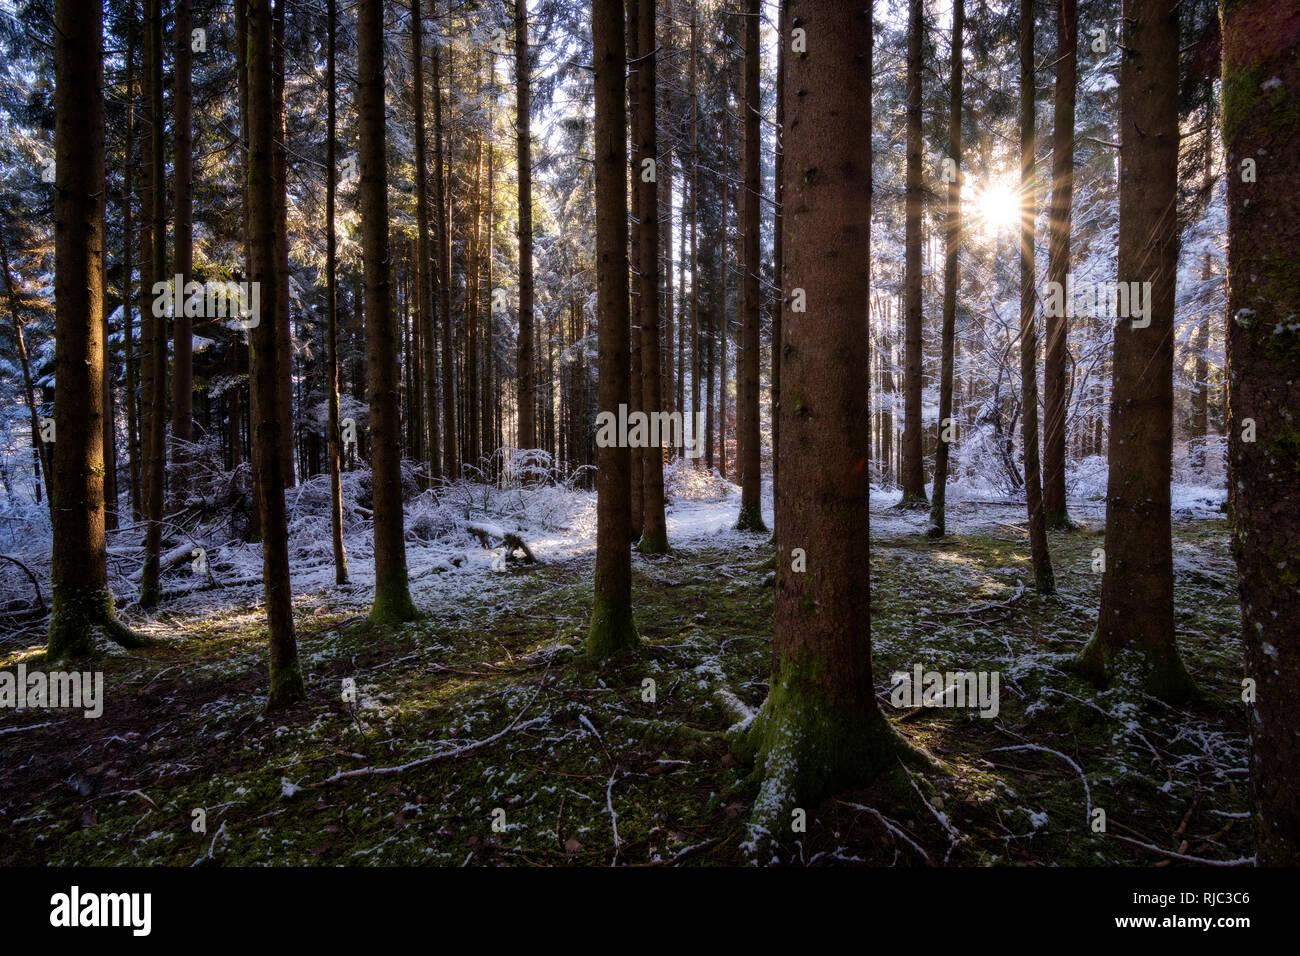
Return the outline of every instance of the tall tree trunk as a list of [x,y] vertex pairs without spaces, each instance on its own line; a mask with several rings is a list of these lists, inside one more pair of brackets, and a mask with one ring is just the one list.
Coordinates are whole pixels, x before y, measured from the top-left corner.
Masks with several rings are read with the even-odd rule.
[[[174,267],[182,292],[180,300],[184,303],[189,299],[184,290],[192,279],[193,263],[192,73],[191,33],[193,24],[191,0],[176,0],[175,7],[173,76],[174,148],[173,173],[174,205]],[[171,500],[178,505],[183,503],[190,490],[190,444],[193,440],[193,402],[192,319],[184,307],[173,318],[172,436]]]
[[755,803],[755,822],[772,834],[789,826],[791,807],[810,807],[833,790],[867,781],[897,758],[901,747],[876,703],[871,660],[870,598],[860,576],[868,561],[869,491],[869,395],[861,380],[868,363],[871,149],[871,26],[869,10],[835,0],[790,0],[790,21],[807,30],[807,51],[789,57],[785,113],[789,126],[786,142],[785,288],[805,289],[807,312],[788,311],[782,322],[783,392],[794,399],[782,406],[781,484],[776,504],[778,542],[772,672],[768,697],[741,744],[741,753],[753,753],[764,780]]
[[144,642],[114,618],[112,593],[107,586],[103,488],[103,432],[100,419],[104,351],[102,311],[103,210],[105,133],[104,128],[102,11],[100,5],[60,0],[55,5],[55,154],[58,158],[54,204],[55,232],[55,437],[53,458],[57,507],[51,512],[53,601],[48,634],[48,660],[87,656],[92,652],[92,633],[98,628],[123,646],[138,646]]
[[417,221],[417,255],[419,274],[417,297],[422,324],[421,335],[424,374],[424,415],[427,434],[425,447],[428,455],[430,481],[438,477],[440,467],[436,360],[436,328],[433,298],[434,251],[430,233],[424,79],[423,24],[420,0],[411,0],[413,105],[415,133],[415,154]]
[[[122,257],[123,289],[124,355],[127,415],[127,450],[129,461],[129,494],[133,521],[138,521],[141,514],[141,477],[139,427],[139,403],[134,342],[134,332],[130,296],[133,272],[132,243],[135,238],[132,199],[134,189],[135,101],[135,17],[133,9],[128,16],[126,75],[126,115],[123,205],[123,253]],[[141,284],[143,294],[144,276],[142,271]]]
[[[695,434],[698,413],[701,409],[701,342],[699,316],[698,217],[698,121],[697,0],[692,0],[690,32],[690,142],[691,164],[690,195],[690,230],[691,234],[690,257],[691,291],[691,415],[692,436],[696,444],[695,451],[698,457],[700,443],[703,439],[707,465],[712,466],[712,440],[711,415],[707,437]],[[701,458],[694,458],[696,469],[701,468]],[[704,397],[711,404],[710,394],[706,392]]]
[[[1295,784],[1300,716],[1300,617],[1294,612],[1300,593],[1294,562],[1300,537],[1295,508],[1300,496],[1300,459],[1293,416],[1300,403],[1300,352],[1293,320],[1300,306],[1294,267],[1300,244],[1300,164],[1294,151],[1300,130],[1296,104],[1300,83],[1300,8],[1262,0],[1228,0],[1221,6],[1223,45],[1223,137],[1226,153],[1228,228],[1228,422],[1234,553],[1237,561],[1247,676],[1254,684],[1254,702],[1250,718],[1252,799],[1259,866],[1300,865],[1300,789]],[[1244,182],[1242,164],[1248,158],[1257,162],[1257,182]],[[1259,432],[1254,443],[1242,439],[1248,428]]]
[[[659,336],[659,192],[657,179],[656,74],[656,21],[655,0],[637,0],[639,7],[638,29],[640,58],[636,73],[638,88],[638,161],[634,167],[634,180],[639,196],[639,316],[642,369],[642,409],[651,423],[661,410],[661,390]],[[644,554],[661,554],[669,550],[664,509],[663,453],[660,443],[654,442],[643,450],[643,510],[639,550]],[[643,162],[648,159],[654,164],[647,170]]]
[[1055,586],[1046,536],[1039,455],[1039,434],[1037,374],[1038,343],[1035,310],[1036,300],[1035,277],[1035,110],[1033,14],[1033,0],[1021,0],[1019,48],[1020,66],[1020,148],[1021,170],[1020,219],[1020,341],[1022,426],[1027,507],[1032,561],[1036,588],[1043,594],[1054,594]]
[[530,72],[526,0],[515,0],[516,127],[517,131],[519,282],[519,306],[517,368],[518,414],[518,448],[531,449],[537,445],[534,405],[535,396],[533,342],[533,327],[532,198],[530,98]]
[[[463,403],[466,421],[466,456],[474,469],[480,468],[482,455],[478,397],[479,383],[480,243],[484,139],[481,131],[475,131],[475,168],[470,204],[469,259],[465,294],[466,336],[465,367],[465,399]],[[477,98],[481,102],[482,94],[481,69],[479,71]]]
[[[147,505],[146,551],[141,583],[140,606],[146,609],[156,607],[160,599],[159,571],[164,493],[166,480],[165,457],[166,375],[166,313],[156,298],[152,304],[151,345],[149,360],[151,371],[150,416],[148,442],[149,467]],[[162,79],[162,23],[161,0],[149,0],[147,7],[150,33],[149,53],[150,85],[150,167],[152,291],[157,296],[164,294],[166,281],[165,265],[166,261],[164,126]]]
[[[640,0],[627,0],[626,25],[626,55],[630,74],[627,86],[629,154],[634,159],[640,123],[640,83],[639,30]],[[643,375],[640,327],[640,283],[634,281],[629,287],[631,331],[629,359],[631,380],[628,416],[643,414]],[[631,542],[639,540],[644,523],[644,484],[646,449],[633,446],[631,454]],[[630,213],[638,227],[630,231],[629,267],[639,273],[641,266],[641,247],[643,235],[640,226],[642,218],[641,202],[642,196],[638,184],[641,166],[636,162],[629,167]]]
[[398,398],[398,336],[391,304],[389,257],[383,16],[383,0],[358,0],[358,81],[357,108],[359,121],[362,248],[365,282],[366,351],[371,423],[374,518],[375,593],[370,618],[376,624],[412,620],[419,616],[410,597],[405,553],[401,461],[401,429]]
[[742,247],[743,251],[740,287],[742,346],[737,377],[741,384],[740,444],[739,475],[741,482],[741,501],[736,529],[754,532],[766,532],[761,512],[760,365],[761,338],[760,261],[760,216],[761,184],[759,166],[761,149],[759,88],[761,55],[759,43],[761,0],[747,0],[743,18],[744,58],[742,103],[743,119]]
[[[337,0],[327,0],[327,141],[326,166],[326,303],[327,311],[326,376],[329,442],[328,447],[331,493],[331,526],[336,585],[348,584],[349,579],[342,527],[340,400],[338,382],[338,325],[336,229],[335,209],[337,184],[337,157],[336,153],[337,123],[336,56]],[[421,260],[428,265],[428,257]]]
[[923,461],[922,387],[923,329],[922,298],[922,222],[924,199],[921,164],[922,138],[922,73],[923,21],[922,0],[909,0],[909,18],[907,68],[906,171],[905,227],[904,430],[902,441],[902,497],[899,507],[920,508],[926,505],[925,479]]
[[442,366],[441,370],[442,426],[443,449],[441,461],[430,460],[435,477],[442,473],[454,480],[459,472],[456,462],[456,417],[454,357],[452,345],[452,325],[450,301],[451,273],[451,243],[445,167],[441,83],[441,63],[440,44],[434,43],[431,53],[435,135],[434,164],[434,204],[439,223],[438,238],[438,268],[437,275],[441,329]]
[[[280,358],[279,339],[279,297],[273,294],[259,297],[260,313],[250,319],[250,374],[253,384],[255,416],[254,465],[259,474],[258,504],[262,534],[263,576],[270,646],[270,685],[268,709],[282,708],[306,698],[294,631],[285,506],[281,430],[290,426],[279,414]],[[269,0],[247,0],[249,119],[248,190],[250,199],[251,279],[261,289],[274,290],[281,261],[278,254],[276,221],[275,96],[273,89],[272,17]]]
[[274,186],[277,270],[275,293],[277,300],[277,347],[279,354],[278,408],[283,426],[280,435],[283,480],[287,488],[295,485],[292,391],[292,327],[289,278],[289,253],[287,219],[288,202],[287,193],[288,160],[286,115],[285,32],[287,0],[275,0],[274,21],[274,123],[275,127]]
[[949,469],[950,439],[953,435],[953,381],[955,357],[955,326],[956,300],[959,281],[959,256],[961,244],[961,215],[960,184],[962,156],[962,69],[964,12],[962,0],[953,0],[953,16],[951,46],[948,159],[952,162],[952,176],[947,184],[944,287],[942,309],[939,439],[936,450],[929,537],[940,538],[946,534],[946,483]]
[[1142,679],[1149,693],[1169,702],[1187,701],[1196,691],[1179,657],[1175,641],[1171,517],[1173,336],[1178,245],[1176,214],[1178,159],[1178,13],[1166,0],[1124,0],[1124,32],[1119,94],[1121,147],[1118,281],[1143,283],[1149,291],[1146,326],[1117,317],[1114,332],[1114,376],[1110,412],[1105,560],[1097,631],[1077,660],[1082,674],[1102,685],[1122,666],[1119,654],[1133,644],[1142,658]]
[[[1049,281],[1059,283],[1064,290],[1070,270],[1070,241],[1073,183],[1077,32],[1077,0],[1059,0],[1053,144],[1053,187],[1050,212]],[[1050,529],[1065,530],[1073,526],[1067,510],[1065,474],[1067,397],[1066,361],[1068,328],[1066,317],[1049,310],[1046,319],[1044,455],[1044,500],[1045,522]]]
[[[592,0],[592,20],[595,114],[594,134],[599,386],[599,416],[617,416],[621,406],[626,406],[630,397],[627,187],[627,128],[625,108],[626,53],[623,0]],[[630,449],[616,441],[599,446],[597,478],[597,554],[594,575],[593,611],[586,646],[590,656],[600,658],[638,645],[631,604],[631,566]]]
[[790,36],[788,17],[788,0],[778,0],[778,33],[774,175],[773,275],[776,286],[775,307],[772,312],[770,404],[770,420],[772,447],[773,490],[774,500],[779,477],[779,445],[782,318],[786,306],[783,282],[784,260],[783,231],[784,203],[784,147],[783,142],[785,126],[784,97]]

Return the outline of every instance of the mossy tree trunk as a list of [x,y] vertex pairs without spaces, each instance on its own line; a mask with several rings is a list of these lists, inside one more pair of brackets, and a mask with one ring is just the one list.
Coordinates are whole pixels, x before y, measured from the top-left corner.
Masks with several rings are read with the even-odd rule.
[[[778,551],[772,674],[768,699],[737,747],[746,756],[753,753],[764,782],[755,806],[755,822],[769,831],[788,827],[792,807],[810,808],[835,789],[869,780],[898,754],[898,741],[876,703],[872,676],[869,590],[862,584],[868,568],[869,397],[861,382],[869,358],[868,316],[871,185],[871,24],[867,11],[836,0],[792,0],[789,21],[806,29],[807,51],[790,54],[786,87],[784,288],[805,292],[807,312],[787,311],[782,324],[781,484],[776,502]],[[791,562],[795,548],[806,552],[806,572]]]
[[949,137],[948,158],[953,162],[953,174],[947,185],[946,210],[944,286],[942,309],[939,438],[936,449],[929,536],[939,538],[946,534],[946,484],[949,468],[950,442],[954,429],[949,429],[948,420],[953,414],[953,381],[955,350],[955,320],[961,238],[960,173],[962,158],[962,137],[961,122],[962,104],[963,0],[954,0],[950,68]]
[[[306,698],[297,652],[293,618],[286,521],[281,430],[289,425],[279,415],[280,352],[278,346],[280,300],[274,294],[259,295],[260,313],[250,319],[250,361],[255,429],[252,445],[254,467],[258,473],[258,505],[262,535],[263,572],[270,650],[270,687],[268,709],[277,709]],[[247,0],[249,119],[248,190],[250,203],[251,279],[262,290],[275,290],[279,265],[276,230],[272,40],[273,29],[270,0]]]
[[[594,139],[596,222],[596,267],[598,323],[598,411],[617,415],[619,407],[628,403],[630,391],[627,189],[626,55],[623,0],[593,0],[592,14],[595,114]],[[594,575],[594,602],[587,642],[588,654],[598,659],[638,645],[633,619],[631,597],[631,450],[615,442],[597,449],[597,554]]]
[[53,452],[54,489],[52,570],[53,602],[48,637],[48,655],[51,660],[90,655],[95,629],[124,646],[139,646],[144,642],[116,620],[106,574],[102,405],[105,343],[102,324],[104,232],[102,195],[105,187],[102,10],[98,4],[59,0],[55,9],[55,154],[57,158],[54,205],[55,229],[55,438]]
[[1021,159],[1020,232],[1020,337],[1022,424],[1025,482],[1032,563],[1036,588],[1042,594],[1054,594],[1055,584],[1047,542],[1039,452],[1039,433],[1037,371],[1038,344],[1036,315],[1035,250],[1035,93],[1033,15],[1033,0],[1021,0],[1019,49],[1020,63],[1020,152]]
[[[1300,434],[1293,417],[1300,404],[1300,336],[1294,324],[1300,301],[1296,264],[1300,251],[1300,163],[1295,150],[1300,138],[1300,6],[1258,0],[1228,0],[1221,6],[1223,47],[1223,138],[1226,151],[1228,230],[1228,410],[1234,552],[1238,567],[1247,677],[1256,683],[1250,718],[1251,778],[1259,865],[1300,865],[1300,788],[1296,784],[1296,768],[1300,763],[1300,699],[1295,691],[1300,685],[1300,573],[1295,566],[1300,544],[1295,502],[1300,501]],[[1246,182],[1241,165],[1249,158],[1256,164],[1254,181]],[[1242,440],[1247,420],[1255,422],[1256,441]]]
[[365,290],[365,328],[367,377],[369,388],[374,530],[375,590],[370,619],[378,624],[412,620],[419,616],[410,597],[405,551],[401,459],[401,427],[399,409],[397,358],[400,346],[391,300],[386,152],[386,123],[382,0],[360,0],[358,7],[358,96],[361,224]]
[[1121,653],[1133,645],[1139,654],[1147,691],[1171,703],[1193,697],[1194,687],[1180,660],[1175,642],[1170,493],[1172,464],[1174,308],[1178,245],[1176,213],[1178,158],[1178,15],[1165,0],[1127,0],[1124,5],[1124,48],[1119,89],[1121,145],[1118,281],[1149,283],[1149,325],[1142,327],[1123,317],[1114,328],[1113,388],[1110,412],[1105,563],[1097,631],[1076,662],[1082,674],[1100,685],[1112,677]]

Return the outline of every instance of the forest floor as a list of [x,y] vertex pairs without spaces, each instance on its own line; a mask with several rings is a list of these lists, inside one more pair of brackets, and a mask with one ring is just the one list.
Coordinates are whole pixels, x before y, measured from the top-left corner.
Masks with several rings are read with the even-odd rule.
[[[871,567],[873,656],[879,701],[899,731],[937,761],[925,774],[903,768],[807,810],[807,828],[752,858],[748,821],[759,783],[730,754],[726,732],[765,698],[771,653],[773,548],[767,537],[729,531],[739,498],[728,489],[676,502],[668,515],[672,554],[634,558],[634,595],[642,648],[596,670],[579,657],[591,601],[592,544],[586,520],[533,545],[543,563],[496,572],[475,561],[428,575],[412,560],[413,591],[425,619],[383,631],[364,620],[364,593],[330,587],[296,588],[297,636],[310,699],[285,713],[263,714],[267,676],[265,635],[256,585],[206,595],[202,607],[180,600],[152,619],[124,616],[159,639],[156,648],[106,654],[92,665],[104,671],[108,702],[97,720],[48,711],[0,712],[0,864],[330,865],[399,864],[489,865],[898,864],[1154,864],[1237,861],[1251,854],[1238,612],[1226,520],[1201,508],[1174,516],[1176,596],[1181,651],[1204,696],[1192,706],[1170,709],[1124,681],[1101,693],[1063,669],[1095,622],[1100,576],[1091,569],[1102,525],[1098,504],[1075,503],[1083,529],[1050,538],[1059,594],[1043,599],[1030,589],[1023,505],[954,503],[947,540],[924,538],[925,515],[891,510],[888,495],[873,502]],[[969,709],[897,709],[891,704],[891,672],[998,671],[1001,707],[992,719]],[[0,667],[41,667],[41,635],[0,645]],[[343,699],[346,678],[356,681],[356,702]],[[1105,811],[1105,832],[1093,831],[1097,808]],[[655,701],[644,700],[647,677],[655,680]]]

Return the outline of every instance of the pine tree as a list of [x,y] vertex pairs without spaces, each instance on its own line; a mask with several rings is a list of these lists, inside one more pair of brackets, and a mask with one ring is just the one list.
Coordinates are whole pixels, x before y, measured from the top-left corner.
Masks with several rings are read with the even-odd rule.
[[[631,387],[628,277],[626,66],[623,0],[592,0],[592,22],[595,112],[594,141],[596,208],[596,269],[598,321],[599,411],[617,416],[620,406],[628,405]],[[591,657],[604,657],[638,645],[639,641],[633,620],[631,596],[631,450],[617,442],[599,446],[597,480],[597,549],[592,616],[586,646]]]
[[1300,135],[1297,97],[1300,93],[1300,16],[1294,4],[1228,0],[1222,5],[1223,142],[1225,147],[1228,221],[1228,388],[1231,510],[1234,517],[1233,550],[1237,562],[1247,678],[1254,683],[1249,722],[1251,745],[1250,773],[1258,865],[1295,866],[1300,863],[1300,788],[1296,787],[1297,729],[1300,725],[1300,617],[1295,612],[1300,586],[1294,564],[1300,542],[1295,507],[1300,498],[1300,458],[1293,415],[1300,406],[1300,355],[1294,323],[1300,304],[1294,268],[1300,243],[1300,165],[1294,147]]

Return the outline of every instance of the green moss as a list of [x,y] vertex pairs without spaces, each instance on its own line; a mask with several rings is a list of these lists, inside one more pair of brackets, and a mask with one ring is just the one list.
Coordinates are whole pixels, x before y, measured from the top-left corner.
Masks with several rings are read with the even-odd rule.
[[741,531],[755,533],[764,533],[768,530],[762,518],[760,505],[755,504],[747,506],[742,506],[735,529]]
[[641,641],[634,626],[631,602],[612,599],[603,595],[596,594],[594,601],[590,624],[586,639],[586,648],[588,656],[593,659],[602,659],[637,647]]
[[98,629],[110,640],[126,648],[141,648],[150,646],[153,642],[129,628],[115,618],[112,593],[105,588],[93,587],[79,587],[70,582],[65,582],[54,590],[48,636],[47,656],[51,661],[90,656],[93,652],[92,634]]
[[639,553],[650,555],[667,554],[670,550],[666,529],[652,534],[643,533],[637,547]]
[[419,620],[422,616],[414,604],[410,596],[407,573],[404,566],[390,571],[384,575],[377,576],[373,602],[369,617],[371,623],[382,626]]

